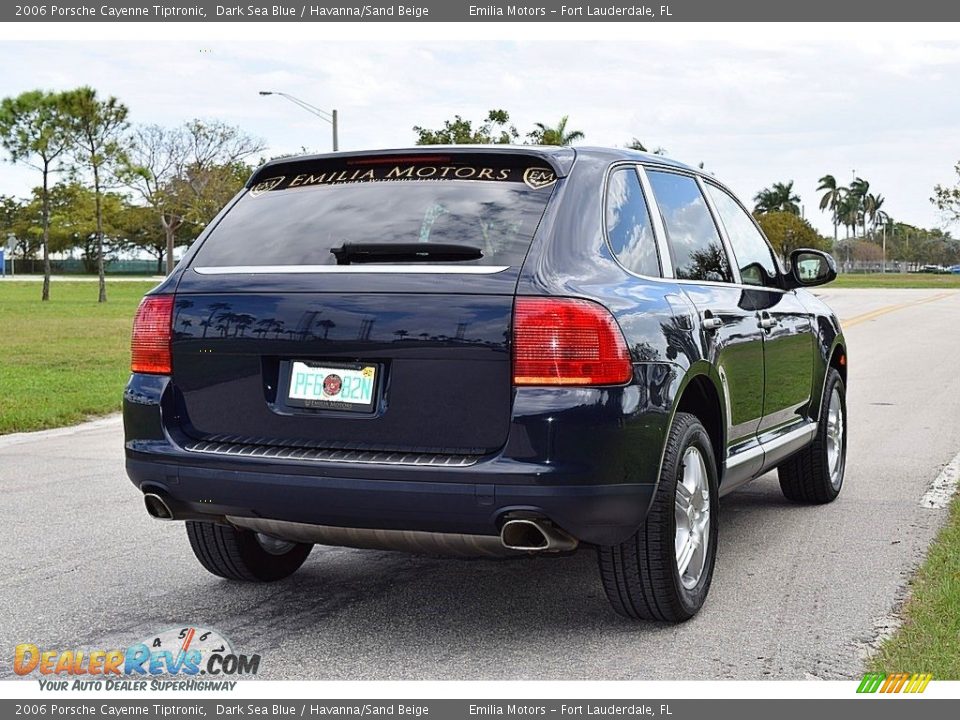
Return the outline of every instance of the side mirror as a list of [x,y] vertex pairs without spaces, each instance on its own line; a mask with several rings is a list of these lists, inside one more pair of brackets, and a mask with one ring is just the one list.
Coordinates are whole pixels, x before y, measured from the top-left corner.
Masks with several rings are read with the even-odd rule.
[[819,250],[811,249],[797,249],[790,254],[790,270],[787,276],[787,283],[791,288],[819,286],[833,281],[837,276],[837,269],[836,262],[830,254]]

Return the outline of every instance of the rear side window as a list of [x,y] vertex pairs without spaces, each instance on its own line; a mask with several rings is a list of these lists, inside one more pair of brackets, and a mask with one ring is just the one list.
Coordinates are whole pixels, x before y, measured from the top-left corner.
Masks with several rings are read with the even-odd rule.
[[[354,158],[334,164],[314,165],[294,162],[264,171],[252,187],[223,218],[202,244],[193,263],[194,267],[314,265],[335,265],[353,262],[416,263],[432,262],[474,265],[515,266],[521,265],[557,179],[548,167],[530,165],[530,159],[493,156],[453,157],[426,156],[418,158]],[[464,259],[456,255],[464,248],[480,251]]]
[[637,274],[657,277],[661,274],[655,239],[652,230],[646,201],[635,169],[631,167],[621,167],[612,172],[608,182],[606,204],[606,228],[612,250],[624,267]]
[[718,232],[704,198],[694,178],[680,174],[647,170],[647,174],[663,219],[674,266],[675,277],[683,279],[722,282],[732,282],[732,276],[728,259]]

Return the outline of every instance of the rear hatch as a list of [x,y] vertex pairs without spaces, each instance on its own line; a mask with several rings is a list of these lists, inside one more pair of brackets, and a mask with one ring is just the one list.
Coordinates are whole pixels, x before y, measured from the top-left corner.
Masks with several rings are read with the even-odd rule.
[[265,167],[251,181],[250,187],[201,244],[179,282],[174,310],[173,377],[179,392],[181,429],[196,439],[250,445],[447,454],[485,454],[501,448],[507,439],[511,400],[510,333],[514,295],[519,271],[553,189],[555,171],[542,157],[484,152],[320,158]]

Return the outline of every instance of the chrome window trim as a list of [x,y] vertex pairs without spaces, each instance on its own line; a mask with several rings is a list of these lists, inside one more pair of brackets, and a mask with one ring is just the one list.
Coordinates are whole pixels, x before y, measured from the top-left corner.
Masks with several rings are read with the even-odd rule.
[[[690,169],[659,165],[652,163],[644,163],[644,171],[646,171],[646,165],[652,165],[651,170],[657,172],[665,172],[679,175],[693,179],[706,205],[722,245],[727,255],[727,260],[734,282],[691,280],[677,278],[676,282],[687,282],[695,284],[708,284],[728,287],[741,285],[741,278],[735,262],[731,262],[731,253],[725,235],[725,231],[718,222],[718,218],[710,200],[704,190],[700,174]],[[663,230],[666,244],[669,250],[669,243],[666,239],[666,228],[659,208],[659,204],[650,184],[651,192],[657,208]],[[675,278],[675,270],[673,266],[673,257],[671,252],[670,256],[670,264],[671,276]]]
[[256,275],[267,274],[464,274],[481,275],[496,274],[508,270],[511,266],[471,266],[449,265],[387,264],[360,264],[358,265],[275,265],[253,266],[214,266],[192,267],[193,271],[201,275],[219,275],[242,274]]
[[[635,162],[621,161],[609,165],[605,172],[602,186],[601,201],[601,225],[604,243],[618,267],[631,276],[644,280],[661,281],[665,279],[672,279],[672,263],[664,264],[663,247],[663,239],[654,216],[659,220],[659,211],[649,191],[649,187],[641,171],[641,166]],[[651,276],[637,273],[622,263],[614,250],[610,241],[606,219],[606,208],[610,176],[616,171],[624,167],[633,169],[637,174],[650,220],[656,246],[661,276]]]
[[[753,214],[749,212],[736,195],[730,190],[718,182],[709,178],[702,178],[702,186],[711,185],[731,198],[734,202],[747,216],[753,224],[766,246],[781,281],[785,273],[776,254],[769,241]],[[770,288],[767,286],[760,286],[750,285],[750,287],[759,287],[767,289],[783,289],[781,288]],[[731,242],[730,245],[734,258],[737,257]],[[737,262],[738,271],[739,273],[739,260]],[[709,196],[709,193],[704,192],[705,196]],[[710,201],[712,205],[712,197]],[[719,219],[719,211],[717,215]],[[720,221],[722,225],[722,217]]]
[[674,282],[681,284],[687,284],[711,286],[729,288],[738,288],[743,290],[764,291],[773,292],[783,294],[790,292],[796,292],[792,290],[788,291],[778,288],[769,287],[739,283],[700,280],[682,279],[675,279]]
[[733,251],[726,228],[713,201],[706,189],[704,179],[699,175],[695,175],[697,185],[704,199],[710,213],[727,255],[727,260],[735,285],[743,285],[742,277],[736,255]]
[[[644,166],[639,164],[635,166],[645,198],[647,199],[648,211],[654,231],[660,260],[661,272],[662,277],[675,279],[672,256],[667,239],[665,226],[662,215]],[[652,207],[653,212],[649,212]]]

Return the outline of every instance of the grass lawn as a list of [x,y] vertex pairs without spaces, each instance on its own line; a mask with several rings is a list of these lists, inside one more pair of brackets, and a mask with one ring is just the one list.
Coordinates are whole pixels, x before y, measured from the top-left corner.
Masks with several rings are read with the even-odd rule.
[[903,625],[891,638],[884,642],[871,664],[873,670],[887,673],[900,672],[932,673],[934,679],[960,680],[960,499],[954,499],[948,524],[931,547],[926,560],[914,580],[911,596],[903,610]]
[[891,273],[873,273],[869,274],[842,274],[832,283],[825,287],[832,288],[945,288],[943,289],[960,288],[960,274]]
[[97,282],[52,282],[50,302],[40,302],[41,282],[0,282],[0,434],[57,427],[77,423],[89,417],[120,410],[122,388],[129,374],[129,346],[133,315],[142,295],[156,283],[149,282],[108,282],[108,303],[97,304]]

